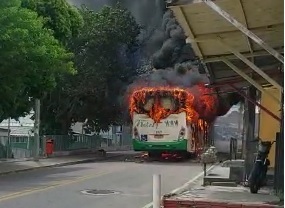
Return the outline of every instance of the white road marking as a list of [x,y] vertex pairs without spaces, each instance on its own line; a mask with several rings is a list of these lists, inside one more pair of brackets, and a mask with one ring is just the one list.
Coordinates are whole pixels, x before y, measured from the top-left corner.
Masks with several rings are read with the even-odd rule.
[[[185,190],[193,183],[197,180],[204,175],[204,171],[198,174],[198,175],[191,179],[183,185],[182,186],[175,189],[170,192],[170,194],[178,194],[184,191]],[[142,208],[152,208],[153,202],[151,202],[149,203]],[[215,165],[213,165],[209,167],[206,171],[207,172],[209,171],[215,167]]]

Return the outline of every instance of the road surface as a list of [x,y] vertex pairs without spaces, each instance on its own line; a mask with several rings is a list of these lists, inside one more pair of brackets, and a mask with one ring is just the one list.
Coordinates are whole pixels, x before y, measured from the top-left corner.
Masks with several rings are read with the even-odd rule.
[[[111,160],[107,161],[80,164],[62,167],[44,169],[12,174],[4,176],[0,176],[0,207],[3,208],[109,208],[141,208],[148,204],[152,201],[152,175],[156,173],[160,173],[162,177],[162,192],[167,193],[181,186],[189,180],[199,174],[202,170],[201,165],[197,163],[185,162],[176,163],[164,162],[147,162],[143,163],[127,162],[120,160]],[[116,194],[106,195],[89,195],[85,194],[84,190],[99,190],[100,194],[105,194],[104,190],[116,191]]]

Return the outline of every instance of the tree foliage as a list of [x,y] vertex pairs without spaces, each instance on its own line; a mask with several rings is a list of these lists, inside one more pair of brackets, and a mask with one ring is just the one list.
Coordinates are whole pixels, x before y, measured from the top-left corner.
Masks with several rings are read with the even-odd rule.
[[36,12],[39,16],[43,17],[45,21],[44,24],[45,28],[48,28],[54,31],[54,37],[63,43],[67,44],[67,41],[78,34],[82,26],[83,22],[82,18],[77,9],[69,4],[66,0],[22,0],[22,7],[30,9]]
[[105,7],[96,13],[84,7],[79,10],[84,20],[84,24],[78,35],[71,40],[69,46],[75,57],[74,62],[77,68],[78,73],[73,77],[67,76],[63,78],[55,91],[45,98],[45,105],[42,112],[44,125],[42,129],[48,132],[55,129],[60,131],[52,133],[66,133],[71,123],[78,121],[83,121],[88,117],[90,127],[98,130],[107,129],[109,125],[119,122],[121,111],[119,103],[120,94],[122,87],[128,83],[130,78],[136,74],[134,69],[130,64],[130,56],[133,54],[137,36],[141,30],[129,12],[118,5],[113,8],[109,7]]
[[53,36],[51,31],[44,27],[44,20],[31,10],[20,7],[22,1],[18,0],[0,1],[0,89],[0,94],[1,98],[0,107],[0,120],[10,117],[16,118],[31,110],[31,99],[41,97],[43,93],[52,90],[56,84],[56,75],[63,73],[71,73],[75,72],[72,61],[72,54],[67,52]]

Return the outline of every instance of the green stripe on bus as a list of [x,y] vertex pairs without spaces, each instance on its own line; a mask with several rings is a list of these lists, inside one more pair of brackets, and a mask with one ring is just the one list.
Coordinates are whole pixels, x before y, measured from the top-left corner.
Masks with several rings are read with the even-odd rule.
[[178,150],[187,151],[187,140],[176,141],[166,142],[145,142],[134,139],[133,140],[133,149],[136,151],[142,151],[159,150]]

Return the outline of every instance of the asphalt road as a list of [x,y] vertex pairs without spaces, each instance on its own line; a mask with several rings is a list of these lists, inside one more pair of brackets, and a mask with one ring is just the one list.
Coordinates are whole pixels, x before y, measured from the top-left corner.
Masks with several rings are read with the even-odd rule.
[[[4,176],[0,176],[0,208],[109,208],[141,208],[152,201],[152,175],[156,173],[160,173],[162,178],[162,192],[167,193],[181,186],[189,180],[199,174],[202,170],[201,164],[193,163],[188,161],[176,163],[164,162],[147,162],[143,163],[127,162],[117,160],[109,161],[79,164],[70,166],[44,169],[12,174]],[[110,190],[118,192],[117,194],[94,196],[81,193],[85,190]]]

